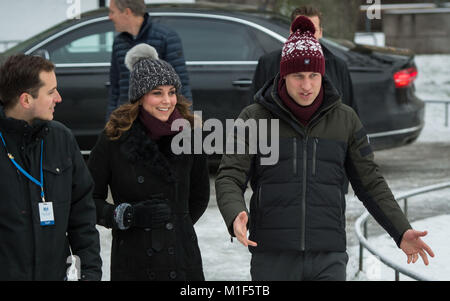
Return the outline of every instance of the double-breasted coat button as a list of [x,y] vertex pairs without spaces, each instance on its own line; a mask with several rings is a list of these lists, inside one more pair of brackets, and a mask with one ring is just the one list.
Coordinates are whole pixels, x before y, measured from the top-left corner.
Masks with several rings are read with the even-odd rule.
[[160,241],[156,240],[153,240],[152,243],[152,250],[155,252],[159,252],[163,249],[163,245]]
[[153,250],[152,249],[148,249],[146,253],[147,253],[147,256],[151,257],[153,254]]
[[150,270],[148,270],[147,273],[148,277],[150,280],[154,280],[156,277],[156,276],[155,272],[154,272]]
[[173,224],[169,222],[169,223],[166,224],[166,229],[168,230],[172,230],[173,228]]
[[140,185],[141,184],[144,183],[145,179],[143,176],[138,176],[137,181]]
[[168,254],[170,255],[174,255],[175,254],[175,250],[174,247],[169,247],[168,250]]
[[174,279],[176,279],[177,275],[178,274],[174,271],[171,271],[169,274],[169,278],[173,280]]

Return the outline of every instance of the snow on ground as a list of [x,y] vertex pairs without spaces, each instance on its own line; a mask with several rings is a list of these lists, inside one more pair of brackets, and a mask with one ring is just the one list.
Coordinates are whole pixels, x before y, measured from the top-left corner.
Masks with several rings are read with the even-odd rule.
[[[211,176],[211,195],[210,204],[205,213],[195,226],[202,255],[205,276],[206,280],[229,280],[242,281],[250,280],[250,252],[236,240],[232,243],[216,204],[214,184],[214,178]],[[369,237],[369,241],[383,254],[387,254],[397,262],[401,263],[417,272],[439,280],[450,280],[450,243],[448,243],[448,230],[450,226],[450,212],[440,212],[438,216],[429,218],[412,223],[414,228],[420,230],[428,230],[429,234],[424,239],[432,248],[437,257],[430,259],[430,265],[425,267],[420,259],[413,265],[406,265],[406,256],[397,248],[392,239],[385,235]],[[419,70],[419,75],[416,83],[417,95],[422,99],[450,99],[450,77],[447,72],[450,68],[450,55],[418,55],[415,60]],[[394,280],[394,271],[384,265],[366,250],[364,252],[364,272],[357,274],[358,270],[359,247],[355,246],[348,246],[349,261],[347,269],[347,279],[359,281],[364,280]],[[425,111],[425,126],[421,135],[415,143],[441,142],[450,144],[450,127],[444,127],[444,105],[427,104]],[[109,280],[111,236],[110,231],[98,225],[101,238],[101,253],[103,261],[103,280]],[[354,200],[354,196],[350,195],[347,201],[347,212],[353,212],[360,209],[361,205],[359,201]],[[251,191],[247,189],[246,200],[250,197]],[[347,231],[355,231],[351,226]],[[407,278],[400,276],[401,281]]]
[[[450,67],[450,55],[416,55],[415,60],[418,70],[418,76],[416,82],[416,95],[423,100],[450,100],[450,75],[448,71]],[[425,126],[417,142],[424,142],[443,141],[450,142],[450,103],[448,108],[449,124],[447,128],[442,126],[445,119],[445,106],[442,104],[427,104],[425,110]]]
[[[387,234],[370,238],[369,242],[382,254],[389,254],[389,258],[409,269],[419,274],[435,280],[450,280],[450,244],[448,238],[448,230],[450,226],[450,212],[442,212],[436,216],[412,223],[413,228],[420,230],[428,230],[428,235],[422,239],[432,248],[437,257],[429,259],[431,265],[425,266],[420,258],[414,265],[406,263],[406,257],[402,251],[398,249],[394,242]],[[450,76],[448,72],[450,65],[450,55],[416,55],[415,60],[419,73],[416,83],[416,95],[423,100],[450,100]],[[395,280],[394,271],[386,266],[368,251],[364,250],[364,272],[358,274],[359,246],[352,246],[348,248],[349,260],[347,271],[347,280]],[[444,104],[426,104],[425,111],[425,126],[416,143],[426,143],[435,142],[448,143],[450,151],[450,126],[444,127],[445,109]],[[450,203],[450,190],[443,190]],[[407,280],[411,278],[404,276],[400,276],[400,280]],[[442,181],[450,181],[450,171],[448,177]]]

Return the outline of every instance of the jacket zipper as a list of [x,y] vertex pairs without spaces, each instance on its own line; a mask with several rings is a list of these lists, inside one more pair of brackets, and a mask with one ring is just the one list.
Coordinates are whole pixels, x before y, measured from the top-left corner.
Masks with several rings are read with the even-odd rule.
[[295,137],[293,139],[293,172],[294,176],[297,176],[297,141]]
[[258,228],[260,223],[260,214],[261,202],[261,198],[262,184],[260,184],[260,186],[258,188],[257,202],[256,207],[256,214],[258,215],[257,219],[257,223],[256,228]]
[[301,214],[301,220],[302,224],[301,228],[300,247],[301,251],[305,251],[305,234],[306,220],[305,222],[306,214],[306,194],[307,180],[306,182],[307,176],[307,146],[308,136],[306,135],[304,140],[303,147],[303,178],[302,183],[303,189],[302,193]]
[[262,184],[261,184],[258,189],[258,193],[257,204],[257,209],[261,208],[260,207],[261,199],[261,194]]
[[312,175],[315,176],[316,174],[316,155],[318,140],[317,138],[314,138],[313,143],[313,150],[312,167]]

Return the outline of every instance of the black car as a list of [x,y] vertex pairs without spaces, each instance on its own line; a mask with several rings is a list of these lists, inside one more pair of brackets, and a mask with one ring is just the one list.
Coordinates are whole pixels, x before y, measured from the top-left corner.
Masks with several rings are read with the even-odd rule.
[[[148,6],[152,21],[163,23],[176,30],[182,39],[194,102],[194,111],[202,111],[202,119],[216,118],[221,120],[235,119],[252,97],[250,87],[258,58],[264,54],[280,48],[289,34],[289,19],[267,12],[243,10],[235,7],[231,10],[217,5],[212,6],[201,4],[162,4]],[[99,9],[85,14],[78,20],[69,20],[21,43],[3,53],[3,57],[18,53],[42,55],[55,63],[59,91],[64,101],[56,109],[55,118],[71,128],[83,152],[88,153],[95,143],[98,135],[104,126],[108,95],[110,58],[115,34],[113,23],[108,20],[108,9]],[[348,62],[354,87],[355,99],[359,108],[360,117],[367,130],[374,149],[381,149],[408,144],[415,140],[422,130],[424,119],[424,103],[414,95],[414,82],[417,72],[413,54],[406,50],[356,45],[348,41],[335,41],[323,38],[321,42],[336,55]]]

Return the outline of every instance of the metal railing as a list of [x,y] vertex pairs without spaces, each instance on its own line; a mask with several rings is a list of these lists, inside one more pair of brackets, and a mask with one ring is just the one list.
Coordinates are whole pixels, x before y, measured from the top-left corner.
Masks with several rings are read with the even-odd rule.
[[[368,240],[367,225],[370,214],[367,211],[357,219],[355,223],[355,229],[359,242],[359,272],[363,272],[363,252],[364,248],[377,257],[382,262],[393,269],[395,272],[395,281],[399,281],[399,275],[400,273],[416,280],[427,281],[437,280],[419,274],[404,268],[400,265],[387,257],[382,255],[374,247],[369,244]],[[404,200],[404,212],[407,217],[408,210],[408,198],[430,192],[450,188],[450,181],[428,186],[402,193],[395,197],[397,201]]]
[[444,104],[445,106],[445,127],[448,127],[449,123],[449,112],[450,100],[422,100],[426,103],[431,103]]

